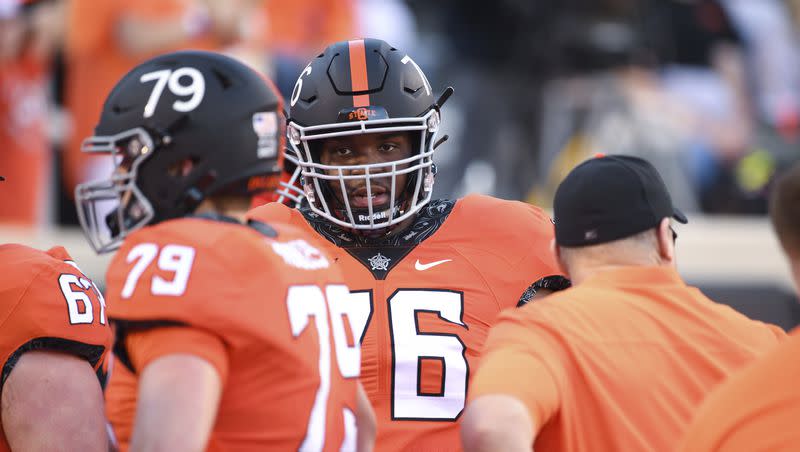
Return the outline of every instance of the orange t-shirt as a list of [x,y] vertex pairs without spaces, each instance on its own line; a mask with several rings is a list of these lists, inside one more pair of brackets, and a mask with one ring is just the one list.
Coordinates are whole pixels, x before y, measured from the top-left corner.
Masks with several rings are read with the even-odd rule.
[[[549,246],[553,236],[553,225],[547,215],[531,205],[472,194],[454,203],[434,201],[421,211],[415,224],[397,236],[398,242],[418,236],[427,238],[412,246],[348,246],[351,236],[306,212],[320,229],[315,229],[301,212],[279,204],[270,204],[251,211],[249,215],[259,220],[287,222],[310,235],[325,235],[324,250],[342,272],[352,291],[351,303],[361,308],[363,323],[355,335],[361,338],[362,356],[361,381],[376,413],[378,425],[376,451],[447,451],[460,449],[458,420],[464,408],[469,376],[478,362],[482,345],[497,314],[503,309],[515,306],[531,284],[542,278],[560,274]],[[361,261],[354,256],[361,252]]]
[[[112,334],[107,322],[105,302],[94,284],[75,266],[70,257],[62,247],[57,247],[45,252],[18,245],[0,245],[0,324],[0,362],[2,366],[0,390],[22,354],[32,350],[52,350],[74,355],[85,359],[96,369],[102,385],[105,379],[105,358],[112,342]],[[0,452],[6,452],[10,450],[2,429],[2,423],[0,418]]]
[[4,63],[0,68],[0,175],[7,179],[0,184],[0,222],[12,222],[31,225],[42,222],[46,208],[46,197],[49,191],[51,152],[46,130],[48,109],[46,64],[30,55],[26,55],[15,61]]
[[224,387],[207,450],[297,450],[303,441],[318,441],[324,451],[338,451],[345,441],[353,441],[357,378],[360,365],[358,346],[345,333],[351,329],[347,307],[342,305],[349,293],[338,271],[330,267],[328,258],[290,226],[274,224],[260,228],[208,218],[191,217],[167,221],[137,231],[128,236],[112,261],[107,272],[107,295],[113,307],[109,312],[117,332],[116,359],[107,393],[107,414],[123,451],[128,447],[135,414],[136,375],[156,357],[177,353],[189,353],[207,360],[218,372]]
[[800,446],[800,431],[797,424],[800,419],[800,329],[795,329],[788,340],[759,360],[733,376],[715,390],[704,402],[692,423],[679,450],[689,452],[781,452],[797,451]]
[[67,62],[66,87],[66,105],[72,115],[73,125],[64,155],[65,187],[71,195],[75,185],[97,175],[92,173],[92,165],[101,166],[107,159],[85,154],[80,151],[81,142],[92,133],[99,119],[105,99],[119,79],[136,65],[158,54],[185,49],[216,50],[220,47],[212,37],[194,39],[148,54],[131,55],[121,47],[118,36],[120,19],[124,16],[156,20],[175,19],[175,26],[180,28],[182,17],[192,2],[187,0],[70,0],[67,14],[67,38],[65,46]]
[[675,270],[659,267],[627,267],[599,273],[576,287],[554,294],[539,302],[501,314],[487,341],[484,357],[474,379],[470,399],[491,394],[504,394],[518,398],[529,409],[537,434],[533,450],[582,452],[599,450],[671,451],[687,427],[696,408],[710,389],[731,373],[775,346],[786,335],[778,327],[751,320],[729,307],[712,302],[697,289],[685,285]]

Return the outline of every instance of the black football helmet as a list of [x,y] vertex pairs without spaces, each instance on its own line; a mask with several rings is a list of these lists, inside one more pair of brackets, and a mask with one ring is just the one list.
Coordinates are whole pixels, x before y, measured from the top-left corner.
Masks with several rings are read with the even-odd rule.
[[[431,199],[435,170],[432,158],[440,122],[440,106],[453,91],[449,87],[438,100],[434,98],[430,84],[422,71],[409,56],[379,39],[359,39],[332,44],[306,66],[297,81],[291,96],[288,131],[289,144],[286,160],[299,168],[306,197],[312,210],[335,224],[352,229],[371,230],[387,228],[415,214]],[[318,140],[351,135],[389,132],[414,132],[415,153],[409,158],[386,163],[344,166],[321,165]],[[391,178],[391,193],[389,207],[376,212],[372,203],[371,179]],[[365,179],[369,201],[366,208],[351,208],[345,188],[345,180]],[[398,174],[408,174],[406,187],[397,187],[395,181]],[[343,202],[333,195],[331,185],[341,186]]]
[[106,100],[94,135],[84,140],[81,150],[92,153],[109,153],[114,159],[115,171],[108,180],[78,185],[75,194],[79,220],[91,244],[98,253],[115,250],[130,232],[147,225],[191,214],[204,199],[214,194],[253,195],[267,186],[264,179],[280,173],[285,126],[282,103],[274,88],[259,74],[242,63],[220,54],[198,51],[183,51],[155,57],[132,69],[115,86]]

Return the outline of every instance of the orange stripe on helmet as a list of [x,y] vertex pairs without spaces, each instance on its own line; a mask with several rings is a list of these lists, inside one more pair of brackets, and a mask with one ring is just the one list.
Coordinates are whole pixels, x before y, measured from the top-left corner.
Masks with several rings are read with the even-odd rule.
[[[367,70],[365,45],[363,40],[353,40],[348,42],[349,47],[350,67],[352,90],[354,92],[369,90]],[[362,107],[370,105],[369,94],[353,95],[353,103],[354,107]]]

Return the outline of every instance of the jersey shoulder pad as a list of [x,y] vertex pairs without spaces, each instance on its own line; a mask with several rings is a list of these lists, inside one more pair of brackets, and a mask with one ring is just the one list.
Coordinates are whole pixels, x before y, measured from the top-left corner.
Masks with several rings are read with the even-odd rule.
[[[468,195],[457,202],[461,215],[478,220],[483,220],[479,224],[500,226],[505,227],[513,226],[517,227],[529,225],[553,225],[551,218],[540,208],[531,204],[518,201],[505,200],[483,195]],[[484,221],[491,218],[493,221]]]
[[190,242],[197,246],[209,246],[222,239],[226,236],[242,228],[240,224],[217,221],[195,217],[187,217],[165,221],[135,231],[126,238],[121,248],[148,242],[161,243]]
[[[0,356],[11,360],[28,350],[39,349],[58,350],[85,358],[95,367],[111,344],[111,331],[107,323],[105,300],[93,282],[80,271],[63,248],[45,252],[17,245],[0,247],[0,255],[5,268],[0,273],[0,329],[4,332],[0,337]],[[3,372],[5,376],[12,366],[7,361]]]
[[[168,228],[153,229],[150,235],[130,235],[112,261],[107,272],[107,296],[111,305],[110,315],[115,322],[141,328],[163,325],[186,325],[205,329],[217,333],[225,340],[231,342],[257,327],[254,313],[264,311],[265,300],[284,288],[286,265],[280,264],[272,245],[275,240],[246,225],[195,219],[184,219]],[[196,228],[194,222],[206,223]]]
[[[239,266],[227,266],[237,261],[229,258],[231,254],[239,252],[240,235],[247,232],[245,226],[191,219],[179,219],[165,222],[135,232],[127,237],[110,264],[106,275],[109,299],[119,302],[120,308],[130,304],[130,313],[150,303],[170,306],[169,300],[180,300],[184,306],[191,302],[193,293],[214,295],[220,290],[214,281],[229,281]],[[120,309],[113,309],[119,315]]]
[[267,241],[272,252],[279,257],[279,261],[291,268],[306,270],[323,270],[332,272],[331,261],[324,251],[323,241],[292,225],[272,222],[268,224],[277,231],[277,236]]
[[[0,324],[7,315],[12,314],[20,320],[46,328],[48,324],[39,320],[54,320],[46,314],[55,311],[56,324],[60,325],[66,320],[73,324],[92,323],[87,321],[79,322],[75,318],[86,320],[95,314],[93,309],[85,309],[88,304],[99,309],[105,303],[95,285],[78,267],[63,247],[56,247],[45,252],[21,245],[5,245],[0,248],[0,261],[3,267],[0,271],[0,303],[5,315],[0,314]],[[70,319],[67,308],[78,307]],[[27,319],[24,315],[31,314],[31,310],[35,310],[33,318]]]
[[276,222],[285,224],[290,223],[294,220],[296,215],[300,215],[298,211],[281,203],[271,202],[252,209],[247,214],[247,219],[270,223]]
[[524,244],[542,240],[549,242],[554,236],[554,224],[548,215],[538,207],[518,201],[509,201],[482,195],[470,195],[460,200],[447,222],[457,222],[466,226],[477,242],[483,242],[495,247],[502,247],[506,245],[517,248]]
[[74,262],[72,258],[64,247],[60,246],[55,246],[44,252],[49,256],[58,261],[63,262],[65,261]]

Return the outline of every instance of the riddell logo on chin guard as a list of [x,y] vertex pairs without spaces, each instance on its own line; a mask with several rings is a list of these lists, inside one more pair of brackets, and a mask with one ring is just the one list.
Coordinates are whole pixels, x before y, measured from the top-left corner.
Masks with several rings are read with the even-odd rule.
[[[377,220],[384,219],[388,217],[388,211],[382,211],[384,212],[375,213],[371,216],[373,220]],[[359,222],[360,221],[365,222],[370,220],[370,216],[368,215],[358,215]]]
[[[390,210],[388,209],[383,211],[373,213],[372,218],[373,221],[380,220],[388,218]],[[370,222],[370,216],[368,215],[359,214],[357,217],[359,222]],[[394,212],[394,216],[395,218],[403,213],[398,206],[394,206],[392,209]]]

